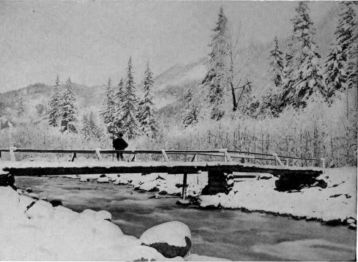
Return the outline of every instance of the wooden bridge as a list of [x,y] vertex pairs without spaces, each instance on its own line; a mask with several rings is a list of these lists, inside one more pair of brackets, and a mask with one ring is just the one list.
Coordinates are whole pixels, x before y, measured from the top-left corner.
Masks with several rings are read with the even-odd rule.
[[[125,173],[141,173],[145,174],[154,173],[183,174],[183,189],[182,194],[184,199],[186,194],[187,180],[187,175],[203,172],[208,172],[208,185],[203,191],[204,193],[211,194],[222,192],[228,192],[232,186],[230,181],[235,177],[243,177],[239,174],[233,174],[234,172],[255,173],[268,173],[278,177],[284,183],[295,184],[299,183],[310,184],[314,182],[315,178],[322,174],[323,170],[316,167],[307,167],[289,166],[290,160],[301,161],[304,163],[318,161],[317,159],[304,159],[288,156],[281,156],[274,154],[268,154],[237,151],[229,151],[225,149],[218,150],[198,151],[162,150],[126,150],[122,151],[97,149],[95,150],[56,150],[18,149],[12,147],[8,149],[0,149],[0,176],[35,176],[82,174]],[[69,161],[58,161],[54,162],[34,160],[36,161],[16,161],[16,155],[20,153],[27,154],[71,154]],[[130,156],[127,161],[111,161],[109,155],[113,155],[116,153],[121,153]],[[80,161],[75,161],[79,154],[93,155],[96,159]],[[5,153],[9,154],[9,160],[4,159]],[[156,161],[151,160],[149,156],[156,156]],[[139,155],[145,156],[142,160],[138,160]],[[324,160],[319,160],[323,165],[324,169]]]

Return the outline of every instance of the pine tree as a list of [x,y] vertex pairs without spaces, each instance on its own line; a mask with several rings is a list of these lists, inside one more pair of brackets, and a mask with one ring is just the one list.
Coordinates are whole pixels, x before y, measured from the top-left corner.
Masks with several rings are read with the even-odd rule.
[[325,66],[326,73],[326,77],[327,93],[328,98],[330,98],[334,95],[337,90],[341,91],[345,89],[346,87],[347,77],[345,68],[346,70],[346,65],[344,61],[342,50],[339,46],[335,46],[330,49],[330,51]]
[[282,87],[284,79],[284,63],[283,52],[280,50],[277,37],[274,37],[274,48],[270,52],[270,72],[272,75],[272,79],[274,87],[271,86],[267,93],[263,98],[263,101],[260,110],[265,112],[267,109],[272,116],[278,116],[281,111],[280,110],[281,103],[280,99],[280,95],[282,92]]
[[77,130],[75,125],[77,121],[77,109],[75,105],[76,101],[76,98],[74,94],[71,79],[70,81],[70,77],[66,82],[65,87],[63,93],[60,98],[59,103],[59,113],[61,120],[61,131],[63,132],[68,131],[66,132],[77,133]]
[[227,27],[227,19],[225,15],[222,6],[219,12],[218,19],[216,26],[213,30],[214,34],[210,43],[211,51],[209,55],[209,68],[207,74],[202,82],[203,86],[209,88],[208,99],[211,107],[211,111],[210,115],[211,119],[219,120],[223,117],[225,113],[224,108],[225,98],[225,94],[229,87],[231,78],[230,73],[230,40],[228,36]]
[[82,122],[82,126],[81,131],[86,140],[88,140],[92,138],[99,139],[103,136],[102,130],[99,128],[96,122],[93,112],[91,112],[88,114],[83,115]]
[[128,62],[127,77],[124,92],[124,98],[122,110],[123,110],[122,116],[123,130],[127,135],[129,139],[135,138],[139,133],[139,124],[137,119],[137,115],[138,99],[135,93],[135,85],[133,77],[132,66],[132,61],[131,56]]
[[336,39],[334,44],[330,51],[326,64],[326,81],[329,88],[329,97],[333,96],[336,91],[343,91],[350,88],[357,87],[358,84],[357,79],[358,44],[357,43],[358,39],[357,28],[356,15],[353,2],[341,2],[340,5],[341,10],[337,26],[335,33]]
[[116,91],[115,94],[115,98],[114,100],[115,104],[113,121],[114,123],[114,131],[116,134],[121,133],[123,133],[123,120],[122,122],[123,114],[123,107],[125,99],[124,98],[124,83],[123,79],[121,79],[118,85],[117,93]]
[[57,76],[54,89],[54,93],[51,97],[49,104],[49,114],[48,112],[49,118],[49,125],[55,127],[59,126],[58,125],[60,115],[59,114],[59,100],[61,95],[60,92],[60,82],[58,74]]
[[309,10],[307,2],[299,2],[295,17],[291,20],[293,24],[292,49],[290,53],[292,52],[292,57],[288,59],[290,69],[286,70],[286,85],[283,90],[282,99],[283,104],[287,105],[290,104],[296,108],[301,108],[306,106],[308,100],[314,95],[321,95],[326,98],[326,92],[325,87],[321,73],[320,56],[317,50],[317,46],[314,40],[315,31],[313,23],[309,15]]
[[184,127],[192,126],[198,123],[199,122],[199,118],[200,108],[197,104],[193,102],[193,97],[192,90],[190,89],[188,89],[184,96],[184,101],[186,105],[185,108],[185,110],[183,118],[183,123]]
[[271,61],[270,63],[272,75],[272,79],[276,88],[280,88],[282,84],[282,77],[284,65],[283,56],[283,52],[279,49],[278,40],[276,36],[274,39],[274,48],[270,51],[270,55]]
[[138,113],[137,117],[140,124],[142,133],[152,138],[156,137],[158,130],[158,126],[154,116],[153,107],[154,106],[152,93],[151,92],[154,82],[153,78],[153,74],[150,69],[148,63],[147,66],[144,77],[144,98],[140,101],[138,109]]
[[293,48],[293,38],[292,36],[288,43],[287,49],[285,53],[284,60],[283,76],[282,87],[281,93],[279,97],[281,98],[279,109],[281,113],[283,109],[290,104],[290,100],[289,102],[288,99],[283,99],[283,94],[286,94],[290,92],[293,88],[294,80],[294,76],[293,71],[294,73],[293,62],[294,51]]
[[114,92],[111,85],[111,80],[109,77],[108,82],[106,88],[106,92],[105,96],[104,107],[102,112],[102,116],[108,132],[111,134],[115,134],[114,125],[114,118],[116,106]]

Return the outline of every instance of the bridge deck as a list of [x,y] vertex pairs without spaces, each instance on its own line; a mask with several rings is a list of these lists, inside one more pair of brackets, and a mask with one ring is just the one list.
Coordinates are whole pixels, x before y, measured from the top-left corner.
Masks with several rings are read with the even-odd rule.
[[43,162],[35,161],[31,162],[23,161],[0,161],[0,173],[9,173],[16,176],[40,176],[57,175],[80,174],[122,173],[158,173],[181,174],[192,174],[204,171],[218,171],[230,173],[235,172],[262,173],[269,173],[276,176],[295,174],[314,176],[318,176],[323,173],[322,169],[310,167],[298,167],[278,166],[250,164],[244,164],[236,162],[123,162],[103,161],[94,161],[84,162]]

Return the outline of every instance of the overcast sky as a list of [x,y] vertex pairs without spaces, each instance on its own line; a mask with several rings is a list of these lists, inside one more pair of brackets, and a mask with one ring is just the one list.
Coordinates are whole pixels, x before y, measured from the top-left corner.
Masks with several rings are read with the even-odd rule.
[[[38,82],[53,84],[58,73],[62,82],[69,76],[73,82],[89,85],[105,84],[110,76],[115,84],[124,74],[129,55],[133,57],[136,81],[140,83],[146,62],[149,61],[153,70],[156,75],[173,65],[179,63],[184,64],[195,61],[208,54],[208,45],[220,5],[224,6],[224,12],[237,32],[241,23],[240,32],[241,45],[246,45],[254,41],[272,41],[274,36],[285,37],[291,30],[290,18],[292,18],[297,2],[185,2],[143,1],[55,1],[41,0],[27,1],[0,1],[0,92],[23,87]],[[310,3],[313,21],[317,22],[320,18],[335,3],[329,2]]]

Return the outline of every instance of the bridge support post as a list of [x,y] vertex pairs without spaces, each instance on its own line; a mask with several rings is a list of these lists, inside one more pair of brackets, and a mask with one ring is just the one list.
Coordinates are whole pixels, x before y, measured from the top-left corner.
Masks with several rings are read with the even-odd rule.
[[187,185],[188,187],[187,182],[187,173],[184,173],[183,176],[182,192],[182,200],[185,200],[186,199],[187,189]]
[[202,191],[202,195],[214,195],[219,193],[223,193],[228,194],[231,190],[233,186],[234,180],[233,182],[233,177],[232,173],[226,173],[220,170],[209,170],[208,173],[208,184]]
[[164,149],[161,150],[161,151],[165,161],[168,162],[169,162],[169,159]]
[[99,161],[100,160],[102,159],[102,157],[100,153],[100,148],[96,148],[95,151],[96,151],[96,155]]
[[284,166],[284,165],[281,161],[277,154],[278,153],[272,153],[273,157],[274,155],[275,161],[277,164],[278,162],[280,166]]
[[14,152],[16,151],[16,147],[10,147],[10,152],[9,150],[10,156],[10,160],[12,161],[16,161],[15,153]]
[[[325,159],[326,158],[321,158],[322,166],[323,170],[324,169],[326,168]],[[0,156],[1,158],[1,154]]]
[[75,162],[74,161],[77,156],[76,153],[77,152],[73,153],[73,158],[72,156],[71,162]]

